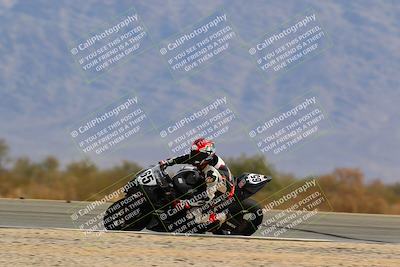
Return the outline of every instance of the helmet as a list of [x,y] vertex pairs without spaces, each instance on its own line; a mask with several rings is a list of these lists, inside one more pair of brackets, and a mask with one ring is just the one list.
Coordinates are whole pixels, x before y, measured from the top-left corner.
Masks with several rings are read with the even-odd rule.
[[197,138],[193,143],[191,147],[191,157],[195,157],[198,161],[203,162],[212,159],[212,158],[215,154],[215,146],[213,141],[205,139],[206,138]]

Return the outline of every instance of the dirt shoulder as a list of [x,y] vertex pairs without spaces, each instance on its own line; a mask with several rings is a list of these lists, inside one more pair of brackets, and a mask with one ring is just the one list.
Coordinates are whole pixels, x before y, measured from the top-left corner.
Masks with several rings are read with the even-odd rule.
[[123,233],[104,233],[98,237],[94,235],[85,236],[82,232],[67,230],[13,229],[0,229],[0,266],[128,266],[261,266],[400,266],[400,245],[323,242],[311,242],[235,239],[200,237],[166,236],[160,236],[145,234]]

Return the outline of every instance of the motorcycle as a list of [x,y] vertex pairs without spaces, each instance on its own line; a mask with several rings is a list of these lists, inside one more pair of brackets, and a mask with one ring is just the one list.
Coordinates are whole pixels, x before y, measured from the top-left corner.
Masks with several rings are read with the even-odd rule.
[[[140,231],[146,228],[152,231],[191,234],[203,234],[207,232],[219,235],[241,235],[250,236],[257,230],[263,219],[263,212],[257,202],[249,198],[264,187],[270,181],[272,177],[259,174],[245,173],[233,180],[233,186],[229,192],[218,191],[223,185],[216,184],[214,190],[207,188],[204,177],[196,167],[184,167],[171,178],[167,172],[159,165],[154,165],[136,174],[133,178],[124,188],[125,197],[115,202],[106,210],[103,219],[105,229],[110,230]],[[203,173],[207,173],[219,178],[221,174],[213,166],[207,166]],[[210,192],[214,194],[213,198],[209,200]],[[223,214],[224,220],[218,217]]]

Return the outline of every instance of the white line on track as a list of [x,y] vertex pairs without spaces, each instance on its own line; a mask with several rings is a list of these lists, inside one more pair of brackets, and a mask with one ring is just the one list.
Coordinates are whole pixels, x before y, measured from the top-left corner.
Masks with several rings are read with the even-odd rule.
[[[236,236],[223,235],[201,234],[194,234],[172,233],[160,232],[130,231],[89,231],[95,233],[97,232],[102,233],[121,233],[128,234],[130,233],[135,234],[146,235],[169,236],[191,237],[214,238],[220,238],[239,239],[262,240],[287,241],[315,242],[335,242],[334,240],[324,239],[297,238],[282,238],[274,237],[252,236],[242,236],[234,235]],[[18,226],[0,225],[0,228],[29,229],[52,230],[57,230],[78,231],[84,233],[86,232],[80,229],[62,228],[54,227],[48,228],[50,227],[36,227]]]

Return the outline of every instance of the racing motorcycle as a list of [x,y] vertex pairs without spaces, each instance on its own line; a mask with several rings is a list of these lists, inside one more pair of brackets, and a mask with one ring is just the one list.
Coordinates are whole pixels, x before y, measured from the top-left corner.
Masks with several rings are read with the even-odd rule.
[[[264,187],[270,181],[272,177],[259,174],[245,173],[238,177],[233,179],[234,185],[230,191],[225,193],[217,192],[210,201],[207,192],[207,188],[204,177],[197,168],[185,166],[172,177],[159,165],[154,165],[136,174],[133,178],[124,188],[125,197],[115,202],[105,211],[103,219],[104,227],[108,230],[140,231],[146,228],[152,231],[191,234],[203,234],[207,232],[219,235],[252,235],[263,221],[263,213],[261,207],[253,200],[248,198]],[[207,166],[203,172],[217,176],[221,175],[213,166]],[[217,219],[220,214],[225,214],[224,220]]]

